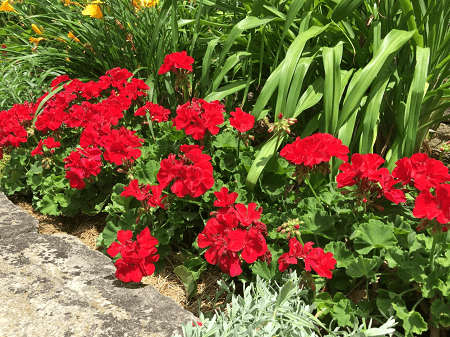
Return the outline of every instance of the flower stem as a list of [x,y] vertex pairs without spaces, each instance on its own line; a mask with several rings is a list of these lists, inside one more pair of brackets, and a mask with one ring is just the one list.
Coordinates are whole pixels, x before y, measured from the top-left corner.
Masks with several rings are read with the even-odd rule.
[[433,272],[434,270],[434,265],[436,246],[438,235],[434,235],[430,254],[430,272]]
[[237,158],[239,158],[240,148],[241,137],[241,133],[242,132],[238,131],[238,137],[237,152]]
[[317,201],[321,204],[322,204],[320,199],[318,197],[315,191],[310,182],[308,177],[304,177],[303,179],[308,186],[312,192]]

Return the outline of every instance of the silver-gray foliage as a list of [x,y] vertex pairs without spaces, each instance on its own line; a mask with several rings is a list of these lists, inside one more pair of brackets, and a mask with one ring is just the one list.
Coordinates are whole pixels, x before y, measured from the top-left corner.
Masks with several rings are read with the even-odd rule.
[[[282,287],[277,284],[273,287],[265,280],[257,276],[257,281],[244,287],[244,296],[231,294],[231,305],[227,303],[226,310],[217,311],[211,319],[199,314],[202,325],[190,324],[183,326],[183,337],[240,337],[244,336],[277,337],[304,337],[327,336],[353,336],[362,337],[391,336],[394,332],[395,320],[391,318],[379,328],[371,328],[371,324],[367,325],[356,322],[352,331],[338,331],[339,327],[331,331],[317,318],[313,314],[315,307],[304,302],[307,297],[307,290],[299,286],[300,280],[294,271],[288,279],[284,279]],[[224,282],[219,282],[222,288],[229,292],[231,292]]]

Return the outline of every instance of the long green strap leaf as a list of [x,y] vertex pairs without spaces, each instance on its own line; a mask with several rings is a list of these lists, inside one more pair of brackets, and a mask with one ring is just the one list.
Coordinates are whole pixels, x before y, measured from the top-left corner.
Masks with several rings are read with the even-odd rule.
[[325,82],[323,99],[324,101],[324,117],[325,121],[322,131],[326,133],[335,134],[339,113],[339,105],[341,97],[341,71],[340,64],[342,59],[343,49],[343,44],[341,43],[332,48],[323,47],[322,52],[323,63],[325,72]]
[[404,45],[413,36],[414,32],[408,32],[394,29],[385,37],[378,51],[362,71],[358,81],[346,98],[338,121],[337,130],[338,130],[348,121],[351,116],[360,105],[362,97],[363,97],[367,90],[381,70],[383,66],[387,66],[385,63],[393,58],[394,54],[398,52]]
[[278,130],[262,147],[257,157],[253,162],[246,179],[245,186],[248,190],[253,191],[255,187],[256,183],[264,168],[268,162],[272,157],[277,149],[279,145],[283,140],[284,137],[282,136],[283,132],[285,134],[284,130]]

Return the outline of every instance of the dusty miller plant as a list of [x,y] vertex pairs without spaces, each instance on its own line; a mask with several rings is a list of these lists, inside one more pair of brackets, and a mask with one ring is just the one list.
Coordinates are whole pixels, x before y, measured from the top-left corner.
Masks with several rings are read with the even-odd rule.
[[[304,337],[325,336],[392,336],[396,322],[392,317],[384,324],[378,328],[371,328],[371,323],[359,325],[356,320],[352,330],[348,328],[347,331],[338,331],[339,327],[332,329],[333,321],[328,328],[313,315],[316,305],[308,305],[306,301],[308,290],[300,286],[301,281],[295,271],[282,280],[283,285],[271,285],[269,281],[265,280],[258,276],[256,283],[250,283],[247,287],[244,283],[243,297],[234,293],[223,281],[219,281],[222,291],[226,291],[231,298],[231,304],[226,304],[226,310],[217,310],[211,319],[200,313],[200,322],[195,323],[191,322],[183,326],[183,337],[200,337],[215,336],[219,337],[258,336],[300,336]],[[234,289],[234,283],[230,286]]]

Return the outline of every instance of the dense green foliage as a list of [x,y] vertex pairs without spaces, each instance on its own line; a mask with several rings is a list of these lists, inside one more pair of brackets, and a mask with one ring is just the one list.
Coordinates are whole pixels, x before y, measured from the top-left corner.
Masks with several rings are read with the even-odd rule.
[[[12,4],[17,12],[0,12],[0,42],[3,46],[0,65],[0,110],[8,110],[13,104],[37,100],[55,76],[63,74],[86,81],[96,80],[108,70],[117,67],[126,68],[150,85],[145,100],[160,104],[175,114],[177,106],[195,97],[209,101],[220,100],[225,107],[225,121],[219,133],[199,143],[167,122],[146,124],[132,114],[144,101],[136,100],[118,124],[136,131],[145,141],[141,155],[129,172],[120,172],[115,164],[105,163],[99,176],[86,182],[86,189],[70,188],[63,161],[79,143],[80,130],[66,129],[58,135],[63,145],[50,156],[29,156],[43,134],[36,133],[21,148],[4,150],[12,157],[0,163],[1,190],[7,194],[20,193],[33,194],[33,207],[47,215],[108,212],[107,225],[98,242],[104,251],[116,239],[118,230],[133,230],[134,236],[147,226],[159,241],[157,271],[164,267],[164,256],[176,248],[184,258],[184,264],[176,270],[186,287],[188,295],[195,293],[197,280],[207,264],[196,240],[214,210],[214,193],[225,187],[239,194],[238,203],[256,202],[263,210],[261,221],[267,225],[272,261],[269,265],[262,261],[244,265],[239,280],[257,282],[257,277],[279,282],[282,277],[276,260],[289,249],[285,234],[276,229],[294,218],[301,223],[298,236],[333,254],[337,262],[331,281],[313,275],[298,266],[292,267],[303,274],[302,286],[311,286],[304,303],[314,304],[321,322],[315,326],[332,325],[354,329],[372,319],[378,326],[394,315],[399,323],[395,335],[410,335],[449,330],[450,324],[450,242],[448,233],[417,232],[419,220],[411,214],[419,190],[406,190],[407,202],[396,205],[384,200],[380,204],[385,210],[368,208],[352,195],[338,188],[335,179],[341,160],[332,159],[330,175],[311,174],[305,184],[291,178],[296,168],[279,155],[279,150],[297,137],[304,138],[316,132],[328,133],[340,139],[354,153],[377,153],[386,159],[385,167],[392,171],[398,160],[418,152],[428,131],[445,119],[444,112],[449,107],[450,35],[450,2],[430,0],[328,0],[162,1],[154,8],[136,9],[130,1],[106,1],[100,5],[103,19],[82,15],[82,4],[53,0],[25,0]],[[139,200],[120,196],[131,177],[143,184],[156,184],[161,160],[179,152],[180,144],[203,144],[214,168],[214,186],[199,198],[181,198],[169,193],[167,212],[159,208],[143,213]],[[196,61],[186,84],[172,73],[157,75],[166,54],[185,50]],[[230,113],[237,107],[251,113],[257,121],[249,147],[237,140],[237,132],[229,124]],[[276,126],[280,113],[283,120],[297,118],[289,133],[280,127],[270,134],[267,129]],[[30,37],[43,38],[39,43],[29,41]],[[223,313],[217,320],[229,320]]]

